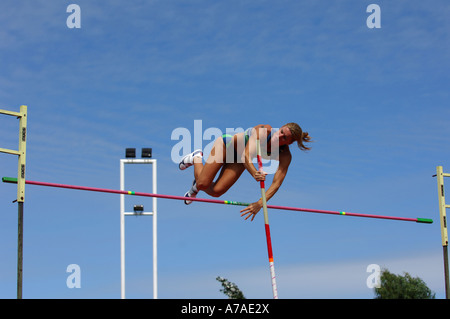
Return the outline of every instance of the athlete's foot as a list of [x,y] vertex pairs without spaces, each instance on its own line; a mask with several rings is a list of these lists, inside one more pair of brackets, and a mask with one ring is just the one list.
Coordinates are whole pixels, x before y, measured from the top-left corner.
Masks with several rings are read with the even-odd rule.
[[[196,198],[198,191],[196,187],[196,182],[194,179],[191,189],[187,192],[185,193],[184,197],[192,198]],[[192,202],[193,201],[187,199],[183,202],[187,205],[191,204]]]
[[183,157],[179,164],[179,168],[180,170],[184,170],[194,164],[194,157],[198,157],[202,158],[203,155],[202,150],[199,149]]

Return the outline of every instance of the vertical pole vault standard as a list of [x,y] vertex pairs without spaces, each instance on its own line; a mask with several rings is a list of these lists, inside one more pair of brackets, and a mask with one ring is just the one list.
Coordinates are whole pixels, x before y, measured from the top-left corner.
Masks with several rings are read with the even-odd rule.
[[[265,190],[265,184],[263,180],[260,183],[263,206],[264,218],[266,236],[269,262],[271,278],[273,294],[274,299],[278,299],[278,296],[274,265],[272,247],[271,240],[269,222],[268,217],[267,204]],[[259,171],[263,173],[263,168],[261,154],[261,150],[260,141],[261,140],[257,139],[257,158]]]
[[448,253],[448,236],[446,214],[446,208],[450,208],[450,205],[446,205],[445,201],[444,182],[444,177],[450,177],[450,174],[443,173],[443,166],[437,166],[437,174],[436,172],[438,189],[439,207],[440,214],[441,234],[443,250],[444,268],[445,283],[446,299],[450,299],[449,276]]
[[19,113],[5,110],[0,110],[0,114],[3,114],[17,117],[19,120],[19,147],[18,151],[8,149],[0,148],[0,152],[9,154],[18,155],[17,199],[18,205],[18,248],[17,271],[17,299],[22,299],[23,265],[23,222],[25,195],[25,186],[26,182],[25,177],[26,155],[27,122],[27,106],[21,105]]

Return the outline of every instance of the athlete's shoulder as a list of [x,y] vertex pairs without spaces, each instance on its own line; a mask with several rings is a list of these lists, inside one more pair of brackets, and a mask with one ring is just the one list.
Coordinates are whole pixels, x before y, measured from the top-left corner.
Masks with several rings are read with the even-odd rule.
[[292,155],[291,153],[288,145],[284,145],[280,147],[280,150],[278,158],[281,164],[282,162],[285,163],[286,163],[288,166],[292,159]]
[[272,129],[272,126],[268,124],[259,124],[254,127],[256,128],[261,128]]
[[259,131],[263,131],[270,132],[272,131],[272,126],[268,124],[261,124],[254,126],[254,130],[255,129]]

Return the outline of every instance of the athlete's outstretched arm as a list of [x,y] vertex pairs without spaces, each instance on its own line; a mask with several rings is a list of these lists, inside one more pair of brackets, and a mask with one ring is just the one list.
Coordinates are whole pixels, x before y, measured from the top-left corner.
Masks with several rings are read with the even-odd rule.
[[[266,192],[266,199],[267,201],[274,196],[282,184],[287,174],[288,168],[290,164],[292,158],[291,153],[288,151],[281,154],[279,158],[280,160],[278,168],[275,174],[271,185]],[[252,222],[256,215],[262,207],[262,199],[259,199],[258,201],[251,204],[244,209],[240,211],[242,213],[241,216],[242,217],[246,216],[245,219],[246,220],[251,217]]]

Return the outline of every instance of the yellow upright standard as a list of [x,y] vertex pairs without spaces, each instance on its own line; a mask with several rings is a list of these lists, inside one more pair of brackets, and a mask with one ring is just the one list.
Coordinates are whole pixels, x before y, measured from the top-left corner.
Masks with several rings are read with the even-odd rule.
[[18,155],[18,177],[17,200],[19,202],[25,202],[25,175],[26,153],[27,124],[27,106],[21,105],[19,113],[0,109],[0,114],[3,114],[17,117],[20,121],[19,138],[19,147],[18,151],[8,149],[0,148],[0,152],[9,154]]
[[444,264],[445,278],[445,282],[446,298],[450,300],[449,277],[448,252],[448,236],[446,214],[446,208],[450,208],[450,205],[446,205],[445,200],[444,177],[450,177],[450,174],[444,173],[442,166],[437,166],[437,175],[436,173],[438,190],[439,206],[440,217],[441,233],[442,242],[443,250]]
[[3,114],[13,116],[19,119],[19,143],[18,150],[13,150],[2,148],[0,148],[0,152],[9,154],[18,155],[18,176],[17,197],[16,201],[18,202],[18,253],[17,276],[17,298],[22,300],[22,284],[23,262],[23,207],[25,199],[25,183],[26,161],[26,151],[27,129],[27,106],[23,105],[20,108],[20,112],[16,112],[0,109],[0,114]]

